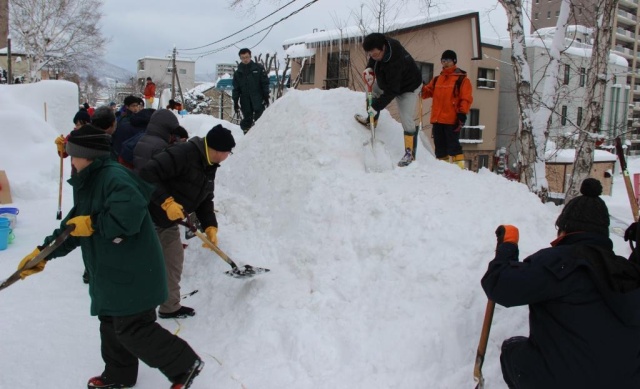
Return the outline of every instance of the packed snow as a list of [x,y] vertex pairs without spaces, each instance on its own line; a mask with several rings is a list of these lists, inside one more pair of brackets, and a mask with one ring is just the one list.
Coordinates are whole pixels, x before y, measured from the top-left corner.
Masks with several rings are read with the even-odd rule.
[[[370,133],[352,119],[363,108],[364,94],[343,89],[331,90],[291,91],[271,105],[246,137],[235,124],[222,122],[235,135],[238,146],[217,172],[215,197],[221,249],[241,266],[245,264],[269,268],[271,272],[244,281],[224,275],[229,266],[196,239],[188,240],[181,292],[199,291],[182,302],[196,309],[197,316],[182,320],[159,320],[160,324],[187,340],[207,365],[191,387],[228,389],[455,388],[473,387],[473,367],[487,299],[479,283],[495,248],[494,228],[503,223],[519,226],[521,258],[549,245],[555,236],[554,222],[561,208],[540,202],[526,187],[485,170],[474,173],[434,159],[420,144],[414,164],[380,173],[365,173],[363,145]],[[80,387],[103,370],[97,318],[89,315],[89,296],[81,278],[83,267],[80,250],[49,262],[45,270],[0,292],[0,388]],[[58,134],[69,132],[78,101],[68,96],[69,82],[47,81],[32,85],[0,86],[0,122],[3,133],[0,170],[5,170],[11,183],[13,203],[0,205],[19,207],[14,242],[0,253],[0,280],[14,272],[20,260],[56,228],[60,163],[53,141]],[[505,388],[499,368],[500,345],[507,336],[528,335],[527,308],[496,309],[483,371],[488,388]],[[633,220],[619,168],[615,177],[612,197],[604,197],[613,216],[612,227],[618,234]],[[376,133],[395,162],[403,153],[402,127],[384,110]],[[178,119],[192,136],[203,136],[219,120],[205,115],[187,115]],[[171,386],[159,371],[142,364],[136,389],[154,389]],[[71,186],[63,184],[63,216],[72,206]],[[621,237],[611,233],[618,254],[626,256],[630,250]],[[64,160],[64,178],[69,178],[70,160]],[[48,104],[47,119],[38,107],[45,100]],[[640,173],[640,164],[632,160],[629,168]]]

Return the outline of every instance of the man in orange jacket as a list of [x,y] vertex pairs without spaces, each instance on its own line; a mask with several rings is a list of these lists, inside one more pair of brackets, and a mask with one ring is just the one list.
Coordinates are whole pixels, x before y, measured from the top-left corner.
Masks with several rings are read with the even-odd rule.
[[464,156],[459,140],[460,130],[467,120],[467,115],[473,101],[471,84],[465,72],[457,67],[457,54],[451,50],[445,50],[441,57],[442,70],[439,76],[434,77],[430,82],[422,87],[421,95],[422,99],[433,98],[430,122],[431,122],[435,147],[435,154],[438,159],[456,164],[464,168]]
[[147,77],[146,81],[146,85],[144,90],[145,104],[145,108],[153,108],[152,105],[154,101],[156,90],[156,86],[151,77]]

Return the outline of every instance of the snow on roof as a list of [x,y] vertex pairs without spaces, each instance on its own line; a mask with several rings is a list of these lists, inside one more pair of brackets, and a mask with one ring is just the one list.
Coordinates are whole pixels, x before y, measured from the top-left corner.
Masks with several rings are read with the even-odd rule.
[[[573,163],[575,159],[575,149],[554,149],[545,151],[545,158],[547,163]],[[616,162],[617,156],[607,151],[595,149],[593,162]]]
[[[26,55],[26,53],[24,49],[23,48],[15,47],[15,44],[12,48],[11,53],[13,55]],[[0,55],[8,55],[8,47],[2,47],[4,48],[0,48]]]
[[[144,56],[146,57],[139,58],[138,61],[147,59],[154,60],[172,60],[172,56],[162,57]],[[191,62],[195,63],[195,61],[193,60],[188,59],[176,58],[176,61],[179,62]]]
[[192,94],[199,93],[203,93],[211,89],[216,87],[216,83],[214,82],[207,82],[196,86],[187,92]]
[[[377,31],[377,26],[370,26],[365,30],[360,26],[354,25],[340,29],[324,30],[288,39],[283,42],[283,46],[285,49],[292,45],[303,44],[318,44],[335,40],[354,38],[362,37],[370,32]],[[407,28],[413,27],[466,15],[474,14],[478,11],[468,10],[458,10],[434,15],[422,16],[397,20],[389,24],[385,31],[390,32]]]
[[316,48],[307,48],[305,43],[295,44],[288,47],[285,51],[285,56],[291,58],[297,58],[310,57],[316,54]]

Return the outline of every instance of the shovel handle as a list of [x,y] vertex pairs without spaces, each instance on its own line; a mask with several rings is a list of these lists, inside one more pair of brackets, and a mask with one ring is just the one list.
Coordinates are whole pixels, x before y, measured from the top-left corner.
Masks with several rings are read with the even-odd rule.
[[495,308],[495,302],[489,299],[487,302],[483,324],[474,367],[474,379],[478,384],[477,388],[480,389],[484,387],[484,379],[482,375],[482,367],[488,342],[491,325]]
[[197,236],[209,247],[219,256],[232,267],[235,272],[238,268],[234,261],[215,245],[205,234],[200,231],[193,225],[187,216],[186,220],[181,220],[177,223],[184,226],[187,228]]

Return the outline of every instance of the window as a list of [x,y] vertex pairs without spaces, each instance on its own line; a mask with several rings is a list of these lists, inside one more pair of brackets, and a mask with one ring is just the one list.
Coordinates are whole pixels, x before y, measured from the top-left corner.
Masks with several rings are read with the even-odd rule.
[[478,155],[478,170],[482,168],[488,168],[489,160],[489,156],[487,155]]
[[534,15],[534,19],[537,20],[539,19],[539,14],[537,11]]
[[167,67],[166,72],[170,74],[172,73],[172,69],[171,67]]
[[561,125],[566,125],[567,113],[567,106],[562,106],[561,113]]
[[350,51],[343,51],[341,52],[336,52],[328,53],[327,67],[326,78],[324,84],[324,89],[332,89],[340,87],[347,87],[349,82],[350,60]]
[[308,64],[309,60],[305,61],[305,65],[301,70],[300,82],[303,84],[314,84],[315,82],[315,63],[309,63]]
[[479,117],[480,113],[478,109],[471,109],[467,116],[467,120],[464,126],[460,132],[460,137],[461,141],[468,140],[482,141],[482,126],[480,126]]
[[495,77],[495,69],[482,68],[478,68],[477,88],[482,89],[494,89],[496,84]]
[[139,61],[138,62],[138,70],[145,70],[144,63],[145,62],[141,60]]
[[434,65],[431,63],[421,62],[415,61],[418,66],[421,72],[423,82],[427,83],[431,81],[431,79],[435,76],[433,75],[434,69]]
[[563,83],[564,85],[568,85],[569,84],[570,72],[570,67],[568,64],[564,66],[564,76]]
[[556,17],[560,16],[559,15],[559,11],[556,11],[555,14]]
[[548,11],[547,14],[547,19],[550,19],[551,17],[551,11]]
[[187,73],[186,69],[179,69],[179,74],[186,75]]
[[576,122],[578,126],[581,126],[582,121],[583,117],[583,109],[582,107],[578,107],[577,110],[577,118]]
[[580,78],[579,85],[580,87],[584,87],[586,83],[586,68],[580,68]]

